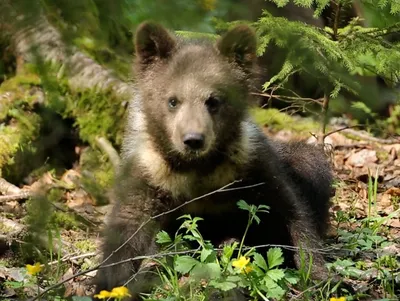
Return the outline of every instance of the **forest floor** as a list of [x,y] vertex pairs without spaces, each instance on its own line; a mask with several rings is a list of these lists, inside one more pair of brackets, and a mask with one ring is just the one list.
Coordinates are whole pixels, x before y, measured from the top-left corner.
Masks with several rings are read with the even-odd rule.
[[[335,172],[335,195],[332,199],[331,214],[331,225],[326,245],[333,251],[328,256],[334,270],[345,279],[349,293],[356,300],[377,300],[383,298],[394,301],[400,293],[400,142],[381,140],[369,136],[364,132],[353,130],[334,133],[326,138],[327,151],[330,155]],[[51,277],[40,281],[40,291],[81,271],[89,269],[97,265],[100,242],[99,234],[105,213],[109,211],[110,205],[97,206],[95,199],[76,180],[81,177],[80,165],[76,165],[73,169],[66,171],[62,176],[57,178],[50,172],[45,173],[38,181],[16,190],[14,186],[6,195],[4,187],[0,194],[0,251],[0,300],[21,300],[21,294],[25,296],[34,296],[37,292],[37,286],[27,279],[25,264],[34,262],[23,262],[28,257],[20,251],[25,242],[20,239],[27,230],[26,226],[27,222],[26,212],[28,205],[26,195],[43,187],[58,187],[58,202],[50,204],[54,210],[59,211],[58,231],[34,239],[44,240],[48,250],[57,255],[50,256],[47,252],[37,251],[43,255],[36,260],[47,263],[47,269],[51,269]],[[90,283],[96,271],[92,271],[67,281],[61,285],[64,296],[76,295],[81,296],[91,293],[93,288]],[[266,134],[282,140],[292,139],[296,135],[290,131],[265,128]],[[291,295],[293,300],[300,292],[294,289]],[[307,132],[302,137],[310,136]]]

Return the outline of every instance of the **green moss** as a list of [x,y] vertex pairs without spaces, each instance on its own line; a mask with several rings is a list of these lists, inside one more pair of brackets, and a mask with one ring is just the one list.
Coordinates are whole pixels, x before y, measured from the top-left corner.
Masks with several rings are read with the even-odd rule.
[[214,34],[210,33],[197,32],[185,31],[175,31],[177,35],[187,39],[200,39],[204,38],[209,39],[212,41],[216,41],[218,39],[219,35]]
[[376,152],[377,158],[378,158],[380,162],[385,161],[389,158],[389,155],[387,151],[383,150],[377,150]]
[[97,246],[96,245],[92,240],[88,239],[84,239],[84,240],[77,241],[74,245],[76,245],[74,246],[83,252],[81,253],[85,253],[92,252],[97,250]]
[[40,85],[40,78],[36,74],[30,73],[23,73],[7,80],[3,82],[0,86],[0,95],[2,95],[0,103],[0,122],[5,119],[14,111],[15,115],[15,109],[19,110],[23,110],[32,108],[32,105],[37,98],[37,95],[31,95],[31,93],[28,93],[31,87],[34,86]]
[[0,93],[15,91],[20,91],[21,89],[25,89],[28,87],[35,86],[39,86],[41,85],[41,81],[40,77],[36,74],[32,73],[23,73],[18,75],[17,75],[3,82],[0,86]]
[[319,127],[318,123],[310,118],[303,118],[299,119],[295,118],[276,109],[269,109],[253,108],[249,111],[251,115],[257,124],[261,126],[268,126],[278,130],[286,129],[301,133],[302,132],[315,132]]
[[[31,112],[32,106],[37,96],[29,94],[31,86],[40,85],[41,81],[39,77],[35,74],[25,70],[25,71],[18,75],[3,82],[0,86],[0,94],[6,95],[1,99],[0,110],[0,172],[4,166],[14,164],[15,154],[19,151],[24,150],[28,150],[31,146],[30,142],[37,137],[40,127],[41,119],[39,115]],[[29,150],[34,151],[34,149]]]
[[14,108],[10,113],[14,117],[14,124],[9,126],[2,124],[0,126],[0,171],[5,166],[14,164],[15,154],[19,151],[28,151],[34,153],[35,150],[30,143],[38,134],[40,126],[40,117],[34,113],[26,114]]
[[4,165],[13,164],[13,155],[18,149],[20,139],[21,135],[19,130],[14,127],[7,127],[3,125],[0,125],[0,171]]
[[6,234],[12,231],[13,229],[11,227],[7,226],[4,224],[0,222],[0,233],[2,233]]
[[342,135],[349,139],[356,141],[363,141],[363,138],[359,136],[355,135],[352,134],[345,131],[344,132],[343,130]]
[[61,228],[64,229],[68,230],[73,229],[77,230],[79,226],[79,222],[75,219],[75,217],[65,212],[59,211],[54,211],[51,218],[51,223],[53,227]]
[[58,188],[51,188],[47,194],[47,197],[50,202],[60,202],[60,199],[61,201],[64,194],[64,191],[62,189]]
[[87,90],[80,93],[69,94],[69,98],[67,105],[66,114],[75,118],[76,124],[79,128],[79,132],[80,138],[84,141],[94,145],[94,140],[96,136],[101,136],[105,137],[113,143],[120,146],[122,139],[122,132],[125,109],[122,105],[123,100],[113,96],[111,92],[102,93],[90,90]]

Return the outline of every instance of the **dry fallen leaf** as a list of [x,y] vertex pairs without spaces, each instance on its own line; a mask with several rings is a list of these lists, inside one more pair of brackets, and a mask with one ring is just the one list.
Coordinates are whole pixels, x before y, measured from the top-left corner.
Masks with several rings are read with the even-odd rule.
[[392,196],[400,197],[400,188],[396,187],[391,187],[393,188],[390,188],[384,193],[389,195]]
[[62,181],[66,184],[70,186],[74,187],[78,181],[81,177],[81,175],[76,171],[72,169],[70,169],[65,172],[61,178],[61,182]]
[[378,160],[375,150],[363,149],[363,150],[353,153],[349,156],[345,164],[355,167],[364,167],[369,164],[372,163],[376,163]]

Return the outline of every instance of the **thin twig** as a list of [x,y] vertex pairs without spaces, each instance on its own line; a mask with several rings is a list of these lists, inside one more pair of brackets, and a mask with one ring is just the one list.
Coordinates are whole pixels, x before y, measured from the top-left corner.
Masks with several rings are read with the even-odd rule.
[[345,126],[341,128],[336,129],[330,132],[325,134],[324,137],[324,139],[329,136],[335,133],[346,130],[347,129],[361,127],[366,127],[363,125],[354,125],[352,126]]
[[87,253],[79,255],[73,256],[67,255],[60,259],[61,260],[56,260],[48,263],[48,265],[52,265],[56,264],[60,262],[71,261],[75,261],[75,260],[84,258],[96,256],[98,254],[95,252],[89,252],[91,253]]
[[322,107],[321,127],[319,136],[318,137],[318,141],[317,139],[318,144],[322,145],[324,144],[326,128],[328,120],[328,113],[330,97],[329,96],[327,93],[325,93],[323,102]]
[[339,1],[335,3],[337,5],[335,13],[333,28],[333,40],[336,41],[337,41],[338,35],[339,24],[340,18],[341,7],[341,3]]
[[250,94],[254,95],[266,97],[271,98],[275,98],[291,100],[304,101],[316,103],[316,104],[321,105],[323,100],[323,98],[316,99],[310,98],[306,98],[298,96],[290,96],[273,94],[263,93],[259,93],[253,92]]
[[324,282],[322,281],[314,285],[301,292],[290,299],[290,300],[294,300],[298,299],[307,292],[308,292],[320,286]]

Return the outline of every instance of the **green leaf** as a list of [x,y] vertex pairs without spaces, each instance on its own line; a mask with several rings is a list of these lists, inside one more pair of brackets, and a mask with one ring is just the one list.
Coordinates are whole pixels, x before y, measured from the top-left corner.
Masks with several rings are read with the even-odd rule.
[[203,218],[199,217],[194,217],[193,220],[193,224],[197,224],[198,220],[199,221],[205,220]]
[[173,242],[172,241],[172,240],[169,235],[166,231],[162,230],[163,231],[158,232],[156,236],[156,242],[160,244],[169,243]]
[[268,290],[267,296],[271,298],[278,299],[278,300],[282,298],[285,294],[285,290],[280,287],[281,286],[277,286]]
[[223,291],[228,291],[232,289],[237,287],[238,286],[234,283],[228,281],[222,282],[218,282],[214,280],[211,280],[209,283],[210,286],[214,287]]
[[210,249],[203,248],[201,252],[200,260],[201,262],[205,262],[206,260],[209,256],[210,255],[211,255],[213,251],[214,250]]
[[268,291],[276,287],[277,286],[279,285],[269,277],[267,276],[262,279],[262,283],[266,286],[267,290],[265,291]]
[[334,262],[335,267],[336,266],[340,266],[345,268],[348,267],[353,266],[356,264],[352,261],[347,259],[342,260],[338,259]]
[[264,270],[265,271],[269,270],[268,269],[268,267],[265,260],[263,256],[258,253],[255,253],[254,255],[254,259],[253,263]]
[[20,288],[24,286],[24,282],[22,280],[21,282],[15,281],[8,281],[4,282],[4,283],[6,287],[15,288]]
[[279,299],[283,297],[285,293],[285,290],[284,290],[274,281],[269,277],[267,275],[263,280],[262,282],[265,286],[266,287],[262,289],[265,291],[266,291],[268,297],[273,298]]
[[257,210],[258,212],[262,212],[269,213],[269,209],[271,208],[267,205],[259,205]]
[[193,241],[197,241],[197,238],[192,235],[185,235],[184,234],[183,239]]
[[285,280],[291,284],[293,285],[297,283],[299,281],[299,277],[294,273],[290,271],[287,271],[285,274]]
[[189,272],[195,265],[199,263],[199,261],[189,256],[179,256],[175,261],[175,270],[183,274],[185,274]]
[[280,280],[285,277],[285,274],[283,270],[281,269],[271,269],[273,270],[269,270],[266,275],[270,277],[270,278],[276,282]]
[[261,220],[260,219],[258,216],[254,215],[254,217],[253,215],[254,219],[257,223],[258,224],[259,224]]
[[190,276],[196,279],[216,279],[220,278],[221,274],[220,266],[216,263],[206,263],[206,264],[198,262],[194,267],[190,274]]
[[223,250],[223,254],[221,258],[221,261],[226,264],[229,263],[234,251],[237,247],[238,246],[238,242],[235,241],[231,246],[229,245],[224,246]]
[[186,219],[191,220],[191,215],[190,214],[186,214],[184,215],[183,215],[177,218],[177,220],[182,219]]
[[276,247],[268,250],[267,255],[268,265],[269,269],[273,269],[272,268],[281,264],[284,262],[283,254],[281,249],[277,247]]
[[248,203],[243,200],[241,200],[237,202],[237,205],[240,209],[245,210],[250,212],[251,210],[251,206],[247,204]]
[[242,278],[240,276],[236,275],[231,275],[227,277],[226,280],[230,282],[239,282]]

